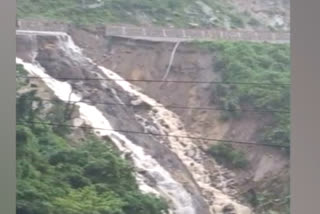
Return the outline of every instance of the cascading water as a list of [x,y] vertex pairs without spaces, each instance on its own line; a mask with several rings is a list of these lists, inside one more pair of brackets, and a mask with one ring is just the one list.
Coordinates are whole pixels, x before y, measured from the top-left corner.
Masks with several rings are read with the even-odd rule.
[[[146,171],[157,180],[157,190],[154,189],[140,181],[140,186],[141,190],[151,193],[160,194],[166,198],[170,199],[175,208],[174,213],[179,214],[196,214],[192,206],[192,201],[190,196],[183,187],[172,178],[168,172],[164,169],[150,156],[144,153],[143,149],[133,143],[123,135],[117,132],[112,131],[112,127],[108,120],[104,116],[96,107],[83,103],[76,103],[79,107],[79,112],[83,120],[92,127],[101,128],[96,134],[102,136],[109,136],[121,152],[130,152],[135,165],[138,169]],[[55,80],[45,73],[44,69],[37,65],[24,62],[18,58],[16,62],[23,65],[24,67],[30,74],[41,77],[46,84],[55,94],[60,100],[67,102],[76,102],[81,100],[81,96],[71,93],[71,87],[68,83]]]
[[[210,202],[214,211],[219,214],[223,212],[223,209],[226,204],[233,204],[238,214],[250,214],[251,212],[249,208],[239,204],[226,195],[221,191],[212,187],[210,181],[209,174],[201,163],[201,152],[193,142],[189,138],[179,139],[169,138],[171,150],[177,154],[178,156],[187,167],[200,187],[203,191],[203,194],[207,196],[210,201],[210,197],[215,198]],[[121,81],[116,81],[123,89],[133,96],[137,97],[142,101],[153,107],[156,111],[150,111],[153,122],[162,134],[170,133],[170,135],[179,136],[188,136],[187,132],[183,128],[183,126],[177,115],[167,109],[156,101],[135,89],[134,86],[112,71],[100,66],[100,68],[109,79],[123,80]]]
[[[159,194],[169,199],[173,205],[175,214],[204,214],[197,212],[193,204],[192,198],[183,185],[178,182],[153,158],[145,152],[143,148],[139,147],[126,137],[126,136],[112,130],[112,125],[108,119],[108,115],[102,113],[99,109],[94,106],[79,102],[77,103],[82,119],[89,125],[93,127],[103,128],[109,130],[99,130],[98,136],[109,136],[119,149],[124,152],[128,151],[132,154],[132,158],[136,167],[148,173],[156,182],[156,187],[152,187],[146,184],[142,175],[138,174],[138,179],[142,190]],[[211,213],[218,214],[224,214],[223,208],[227,205],[231,204],[235,209],[235,214],[252,214],[251,210],[247,207],[240,204],[220,190],[213,188],[209,174],[202,164],[202,152],[191,139],[183,138],[174,138],[168,137],[167,141],[157,140],[158,143],[166,143],[168,148],[179,157],[188,170],[199,187],[203,196],[210,205]],[[144,103],[151,107],[145,115],[134,114],[136,120],[144,127],[146,131],[154,130],[164,135],[188,136],[178,116],[172,112],[168,110],[151,98],[142,93],[134,86],[112,71],[99,66],[100,73],[98,75],[112,80],[117,79],[112,83],[120,88],[126,95],[134,100],[138,100],[137,105]],[[56,36],[59,41],[59,48],[69,55],[71,60],[86,61],[93,64],[92,60],[86,58],[81,54],[81,50],[74,44],[70,36],[64,33],[50,32],[20,31],[16,34],[31,35],[45,35]],[[66,102],[69,102],[69,95],[71,92],[71,84],[58,81],[52,78],[43,78],[43,81],[53,90],[57,97]],[[41,66],[37,65],[35,60],[32,64],[23,62],[19,59],[16,61],[23,64],[29,73],[42,77],[50,77]],[[71,101],[77,101],[81,100],[81,96],[72,94]],[[177,43],[172,54],[171,61],[173,60],[174,54],[179,44]]]

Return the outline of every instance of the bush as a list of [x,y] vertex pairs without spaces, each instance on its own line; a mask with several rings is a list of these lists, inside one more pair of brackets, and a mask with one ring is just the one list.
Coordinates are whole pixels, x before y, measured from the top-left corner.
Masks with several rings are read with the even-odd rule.
[[27,72],[24,68],[23,65],[19,64],[16,64],[16,73],[18,78],[16,78],[17,84],[16,83],[17,89],[18,91],[20,88],[25,86],[29,84],[29,82],[30,82],[28,78],[26,78],[28,73]]
[[249,25],[256,27],[260,25],[261,24],[257,19],[253,18],[251,18],[248,22]]
[[232,146],[227,143],[221,143],[211,146],[211,147],[208,152],[219,162],[217,163],[223,164],[230,168],[244,168],[248,165],[248,161],[245,156],[243,152],[235,150]]
[[68,145],[68,138],[59,130],[40,123],[47,123],[48,118],[41,119],[24,96],[17,98],[17,121],[19,122],[26,118],[39,122],[40,124],[30,124],[24,123],[17,125],[16,139],[17,155],[16,167],[17,169],[17,197],[16,210],[17,214],[42,214],[46,213],[55,214],[80,214],[162,214],[168,212],[167,204],[161,199],[155,196],[141,193],[137,184],[132,167],[125,160],[121,159],[119,154],[111,149],[107,142],[102,141],[93,137],[87,137],[85,142],[79,143],[75,147]]
[[[193,44],[202,49],[206,49],[217,55],[214,70],[214,72],[220,72],[223,82],[263,83],[271,83],[271,85],[259,84],[234,84],[218,86],[213,92],[215,99],[215,103],[228,110],[243,109],[282,111],[290,111],[290,47],[286,44],[274,44],[246,42],[196,42]],[[286,146],[290,145],[290,113],[273,113],[261,113],[261,116],[271,118],[270,122],[261,130],[259,130],[260,138],[260,142],[283,145]],[[241,111],[226,111],[223,115],[223,119],[234,118],[241,116]]]

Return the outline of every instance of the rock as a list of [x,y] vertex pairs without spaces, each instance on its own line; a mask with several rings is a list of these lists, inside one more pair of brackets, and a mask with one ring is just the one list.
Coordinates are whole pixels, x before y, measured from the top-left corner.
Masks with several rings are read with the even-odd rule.
[[230,179],[228,182],[229,185],[236,185],[236,181],[234,179]]
[[186,155],[190,157],[194,157],[196,153],[195,152],[194,150],[189,150],[185,152],[185,156]]
[[142,100],[138,98],[139,99],[134,100],[133,99],[130,103],[135,106],[141,105],[143,102]]
[[148,172],[144,169],[138,168],[136,169],[137,173],[142,174],[143,174],[143,175],[147,173]]
[[199,24],[197,23],[187,23],[192,27],[199,27]]
[[160,135],[161,134],[159,130],[155,127],[150,125],[151,126],[146,126],[145,129],[147,133],[155,134],[156,135]]
[[222,211],[223,213],[224,214],[236,214],[236,211],[234,205],[230,204],[229,204],[225,206]]
[[84,124],[84,120],[80,118],[75,118],[73,121],[73,125],[76,126],[82,126]]
[[168,124],[164,123],[162,125],[164,128],[169,129],[170,128]]
[[184,143],[182,142],[181,142],[181,144],[184,148],[188,146]]

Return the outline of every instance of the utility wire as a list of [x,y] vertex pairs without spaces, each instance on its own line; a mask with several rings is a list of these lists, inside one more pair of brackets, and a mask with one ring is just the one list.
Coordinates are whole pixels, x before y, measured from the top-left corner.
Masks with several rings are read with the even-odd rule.
[[[148,104],[145,106],[149,107],[157,107],[170,109],[174,109],[199,110],[218,111],[238,112],[252,112],[271,113],[290,113],[290,111],[288,110],[275,110],[255,109],[225,109],[221,108],[203,107],[198,107],[182,106],[162,105],[148,105]],[[139,108],[143,108],[144,106],[142,105],[136,105],[128,103],[123,103],[103,102],[81,101],[70,101],[70,100],[66,103],[84,103],[94,105],[102,105],[121,106],[127,106]],[[42,101],[49,102],[57,102],[61,100],[56,99],[41,99]],[[35,99],[29,99],[28,100],[32,101]]]
[[152,133],[140,132],[136,131],[124,130],[110,129],[95,127],[78,126],[63,124],[46,123],[42,122],[30,121],[19,121],[18,123],[36,124],[40,124],[54,126],[66,127],[81,128],[88,129],[101,130],[112,131],[116,132],[132,134],[149,135],[157,136],[162,137],[171,137],[188,139],[197,140],[212,141],[239,144],[243,144],[260,146],[279,147],[285,148],[289,148],[289,146],[282,145],[276,144],[261,143],[242,141],[229,140],[221,139],[214,139],[210,138],[194,137],[185,136],[173,135],[167,135]]
[[162,83],[173,83],[194,84],[211,84],[232,85],[258,85],[258,86],[263,85],[276,86],[274,85],[285,86],[289,86],[292,84],[288,83],[277,83],[259,82],[261,83],[255,82],[232,82],[212,81],[188,81],[168,80],[155,80],[147,79],[143,80],[143,79],[138,80],[134,79],[121,79],[101,78],[56,78],[48,77],[28,76],[22,76],[18,75],[17,78],[30,79],[44,79],[65,80],[70,80],[87,81],[91,81],[89,80],[95,81],[99,80],[108,81],[116,81],[137,82],[141,82]]

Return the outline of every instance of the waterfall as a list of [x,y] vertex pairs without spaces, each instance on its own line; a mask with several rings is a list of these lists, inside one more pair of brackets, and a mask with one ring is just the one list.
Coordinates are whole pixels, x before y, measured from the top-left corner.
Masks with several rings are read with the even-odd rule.
[[[112,130],[112,126],[104,115],[94,106],[83,103],[76,103],[79,108],[80,117],[90,126],[105,129],[95,133],[101,137],[105,136],[109,136],[121,152],[129,151],[132,155],[133,160],[136,167],[147,172],[157,180],[157,187],[158,191],[140,181],[140,187],[142,191],[158,194],[170,199],[176,208],[174,211],[177,214],[196,214],[192,206],[192,200],[189,194],[182,186],[182,185],[176,182],[165,169],[160,166],[153,158],[145,153],[142,148],[133,143],[123,135]],[[65,102],[75,102],[81,100],[81,96],[70,92],[72,87],[68,83],[55,80],[45,73],[44,69],[40,65],[27,63],[18,58],[17,57],[16,62],[23,65],[24,67],[30,74],[41,77],[45,83],[54,93],[58,98]],[[71,95],[69,100],[70,93]]]
[[[136,168],[143,170],[156,181],[156,187],[152,187],[144,182],[143,176],[139,174],[137,176],[140,186],[143,191],[161,195],[168,199],[172,202],[175,214],[203,214],[196,212],[191,195],[184,187],[171,176],[169,172],[165,169],[152,157],[145,152],[143,148],[135,144],[124,135],[114,131],[107,115],[100,111],[97,107],[84,103],[78,102],[79,109],[81,117],[87,124],[93,127],[103,128],[108,130],[99,130],[96,134],[100,136],[109,136],[121,152],[131,152]],[[228,195],[218,189],[214,188],[211,182],[210,175],[203,165],[202,160],[203,154],[194,141],[187,138],[174,138],[168,137],[166,146],[174,153],[175,153],[186,167],[199,187],[203,196],[207,201],[210,206],[212,214],[223,214],[223,208],[229,204],[233,205],[237,214],[252,214],[251,210],[247,207],[239,203]],[[111,82],[119,87],[130,97],[151,106],[151,110],[145,115],[135,115],[139,123],[147,130],[150,126],[154,126],[159,133],[180,136],[189,136],[178,116],[153,99],[144,94],[133,85],[114,72],[102,66],[98,66],[101,75],[110,79],[117,79]],[[81,100],[81,94],[72,93],[71,100],[68,99],[71,92],[71,85],[66,82],[62,82],[52,78],[46,73],[45,69],[35,62],[31,63],[24,62],[20,59],[17,59],[17,63],[23,64],[25,68],[30,74],[42,77],[45,83],[55,94],[58,97],[65,102]],[[75,45],[70,36],[64,33],[50,32],[18,31],[17,33],[30,35],[31,34],[56,36],[59,40],[59,48],[71,56],[71,60],[86,60],[93,64],[92,60],[84,57],[81,52],[81,49]],[[177,43],[171,55],[170,62],[164,80],[168,74],[174,58],[175,52],[179,44]]]
[[[201,151],[192,141],[186,138],[180,139],[170,138],[170,147],[172,151],[178,155],[178,156],[187,167],[202,190],[205,196],[206,194],[209,204],[212,204],[212,209],[218,214],[223,214],[224,205],[231,204],[235,207],[237,214],[250,214],[252,213],[250,209],[238,203],[225,194],[221,191],[212,187],[210,182],[209,173],[201,163]],[[122,80],[120,81],[115,81],[116,84],[120,85],[123,89],[133,96],[139,97],[140,100],[153,107],[156,111],[150,111],[153,112],[158,112],[151,115],[153,121],[162,133],[169,133],[176,136],[188,136],[187,132],[182,129],[183,126],[177,115],[170,111],[153,99],[135,89],[135,86],[134,86],[112,71],[101,66],[98,67],[106,74],[106,76],[111,79]],[[166,124],[162,123],[166,120]]]
[[165,74],[163,78],[162,79],[162,80],[166,80],[167,77],[171,69],[171,68],[174,58],[176,51],[180,43],[180,41],[178,41],[175,45],[170,57],[169,63]]

